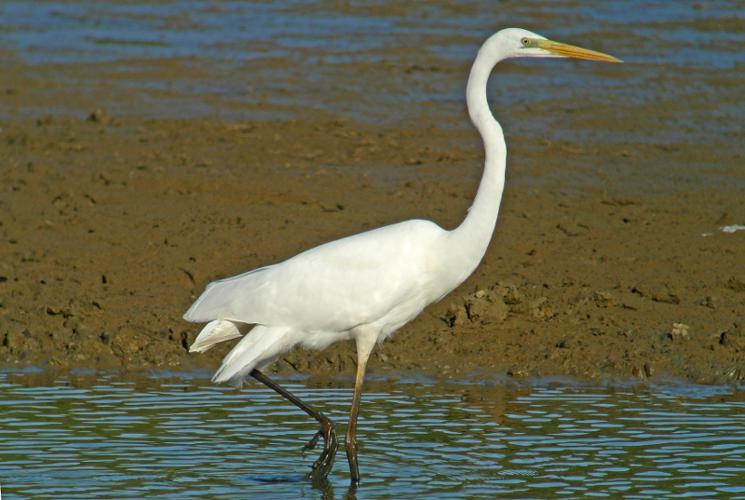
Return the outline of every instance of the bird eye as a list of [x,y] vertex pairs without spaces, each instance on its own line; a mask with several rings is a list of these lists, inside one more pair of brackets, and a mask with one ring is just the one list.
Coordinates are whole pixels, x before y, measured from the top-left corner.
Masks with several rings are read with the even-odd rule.
[[525,37],[521,39],[521,44],[525,47],[531,46],[530,45],[530,39],[526,37]]

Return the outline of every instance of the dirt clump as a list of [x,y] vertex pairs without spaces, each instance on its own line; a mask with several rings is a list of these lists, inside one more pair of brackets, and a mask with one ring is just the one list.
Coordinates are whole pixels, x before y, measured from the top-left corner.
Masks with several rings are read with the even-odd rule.
[[[409,218],[429,218],[450,229],[464,217],[479,178],[482,154],[473,132],[424,125],[395,128],[359,123],[309,111],[302,119],[235,122],[208,119],[162,120],[111,116],[99,109],[89,115],[7,119],[0,126],[0,363],[7,368],[31,365],[64,369],[215,369],[229,346],[221,346],[201,355],[189,355],[188,348],[201,326],[184,322],[180,317],[209,281],[282,260],[325,241]],[[415,371],[438,376],[468,377],[565,375],[591,379],[676,377],[706,383],[745,381],[745,276],[745,232],[721,232],[722,214],[745,214],[745,200],[739,191],[698,186],[677,192],[640,193],[555,182],[537,185],[519,173],[526,168],[538,179],[562,167],[563,148],[545,145],[539,158],[534,152],[536,145],[515,140],[516,173],[511,172],[494,238],[482,265],[462,286],[375,350],[370,370]],[[350,373],[356,359],[351,345],[341,344],[319,353],[297,351],[287,354],[274,366],[275,372]],[[620,153],[623,147],[611,145],[594,153],[597,163]],[[645,151],[664,160],[666,151]],[[392,174],[380,165],[397,166]]]

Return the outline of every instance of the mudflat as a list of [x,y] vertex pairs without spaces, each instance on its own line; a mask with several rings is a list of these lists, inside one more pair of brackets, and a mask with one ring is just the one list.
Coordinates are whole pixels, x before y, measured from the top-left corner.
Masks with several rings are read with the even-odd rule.
[[[115,369],[119,370],[216,368],[229,345],[195,356],[186,352],[201,326],[184,322],[180,317],[209,281],[275,262],[332,239],[406,219],[426,218],[452,229],[463,218],[477,187],[483,159],[480,142],[464,111],[437,115],[437,102],[423,103],[420,117],[383,122],[298,103],[230,103],[208,94],[198,96],[199,107],[232,110],[229,114],[159,113],[147,104],[157,100],[147,82],[177,80],[199,64],[164,60],[128,65],[147,69],[122,75],[109,65],[86,63],[47,66],[16,61],[0,74],[0,96],[4,110],[0,133],[0,360],[2,367],[36,366],[48,369]],[[706,76],[709,86],[722,92],[708,100],[611,101],[606,107],[581,102],[581,90],[530,101],[535,89],[526,86],[523,98],[493,111],[504,119],[509,151],[507,188],[495,234],[482,266],[463,285],[375,350],[369,369],[377,373],[413,371],[439,377],[522,377],[563,375],[585,379],[678,378],[710,384],[745,380],[745,211],[743,163],[737,132],[719,132],[720,141],[708,142],[698,129],[645,141],[664,126],[664,117],[689,113],[706,119],[714,131],[725,126],[726,114],[708,113],[714,101],[724,107],[735,98],[725,92],[739,78],[731,72]],[[366,88],[391,86],[394,79],[465,81],[468,66],[424,54],[417,66],[372,68],[354,59],[343,66],[344,75],[362,77]],[[353,373],[354,346],[341,343],[323,352],[294,351],[273,365],[275,371],[319,374]],[[288,86],[302,92],[303,80],[290,61],[268,59],[249,63],[256,72],[273,70]],[[345,110],[354,109],[358,95],[338,93],[324,97]],[[173,89],[162,96],[167,103],[188,102],[199,91]],[[664,84],[676,87],[706,72],[669,74]],[[594,70],[606,79],[625,78],[620,68]],[[558,69],[529,66],[519,77]],[[521,118],[540,124],[545,116],[545,127],[520,128]],[[84,88],[67,84],[68,80],[97,82]]]
[[[186,349],[200,328],[179,318],[208,281],[287,258],[301,250],[338,237],[407,218],[426,217],[453,228],[466,211],[478,179],[481,151],[465,136],[461,147],[448,129],[390,130],[319,117],[298,121],[229,123],[203,120],[163,121],[118,118],[107,124],[72,118],[5,123],[2,132],[2,204],[0,353],[4,365],[32,365],[68,368],[216,367],[225,350],[215,348],[204,355],[189,355]],[[467,282],[379,348],[372,361],[373,370],[411,370],[457,376],[480,372],[519,376],[561,374],[587,378],[671,376],[709,382],[745,378],[745,332],[742,321],[745,280],[744,233],[722,231],[745,207],[741,193],[700,190],[664,195],[617,196],[598,189],[563,190],[551,185],[508,184],[497,230],[483,264]],[[342,345],[321,353],[294,352],[280,360],[277,369],[333,372],[353,369],[352,346]],[[545,146],[545,169],[567,153],[561,147]],[[376,171],[379,164],[402,166],[394,182]]]

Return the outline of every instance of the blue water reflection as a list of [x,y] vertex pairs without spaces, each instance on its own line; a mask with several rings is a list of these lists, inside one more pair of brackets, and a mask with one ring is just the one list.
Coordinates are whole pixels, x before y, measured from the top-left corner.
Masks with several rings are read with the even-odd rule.
[[[745,397],[734,388],[720,388],[713,391],[669,387],[625,388],[552,387],[508,388],[504,386],[389,384],[372,383],[365,395],[360,425],[362,484],[353,494],[360,498],[423,496],[473,497],[514,496],[688,496],[745,494]],[[205,497],[316,498],[347,494],[348,474],[342,452],[328,484],[319,489],[302,478],[315,457],[299,450],[316,429],[312,421],[269,391],[252,384],[242,391],[209,385],[203,379],[160,379],[129,381],[106,377],[60,378],[44,386],[25,376],[2,374],[0,380],[4,410],[0,417],[0,478],[5,495],[95,498],[162,495]],[[352,391],[346,387],[308,388],[296,382],[288,385],[297,394],[344,422]]]

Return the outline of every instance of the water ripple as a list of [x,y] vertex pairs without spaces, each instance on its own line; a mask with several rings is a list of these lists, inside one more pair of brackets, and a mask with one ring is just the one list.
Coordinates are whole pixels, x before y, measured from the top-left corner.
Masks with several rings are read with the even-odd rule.
[[[364,483],[355,493],[356,497],[415,496],[481,497],[486,496],[607,496],[652,497],[671,496],[745,496],[745,415],[741,394],[734,391],[711,393],[691,391],[674,393],[664,388],[628,392],[574,387],[522,389],[520,393],[504,388],[485,389],[476,402],[466,397],[473,387],[419,387],[412,385],[371,390],[364,395],[360,426],[360,458]],[[4,410],[0,416],[0,481],[5,495],[90,498],[154,496],[203,497],[321,498],[347,491],[348,475],[342,452],[325,491],[315,489],[302,478],[315,457],[299,450],[317,428],[306,416],[267,390],[252,384],[242,391],[191,382],[152,381],[145,385],[103,378],[78,388],[63,379],[47,386],[25,386],[22,376],[0,374]],[[308,388],[296,383],[287,384],[291,391],[313,402],[341,422],[345,419],[352,392],[346,388]]]

